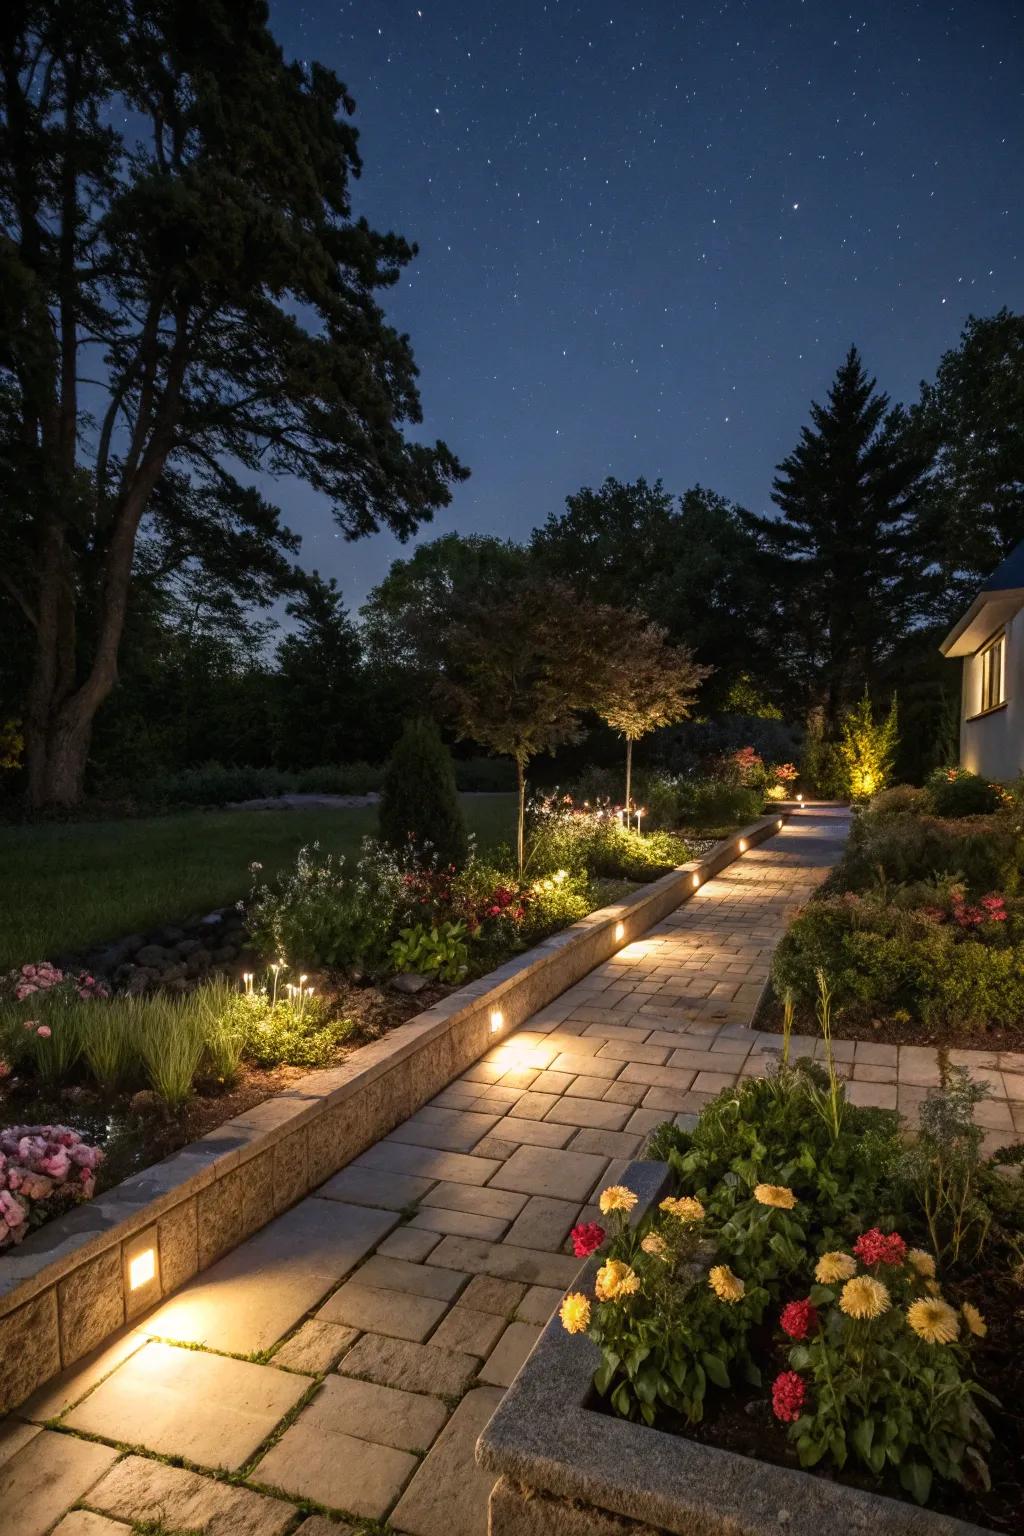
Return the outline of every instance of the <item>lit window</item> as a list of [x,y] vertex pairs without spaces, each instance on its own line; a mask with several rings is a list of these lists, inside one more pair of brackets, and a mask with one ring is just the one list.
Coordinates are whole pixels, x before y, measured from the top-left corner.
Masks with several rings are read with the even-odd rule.
[[981,713],[994,708],[1005,702],[1005,632],[1001,632],[981,653]]

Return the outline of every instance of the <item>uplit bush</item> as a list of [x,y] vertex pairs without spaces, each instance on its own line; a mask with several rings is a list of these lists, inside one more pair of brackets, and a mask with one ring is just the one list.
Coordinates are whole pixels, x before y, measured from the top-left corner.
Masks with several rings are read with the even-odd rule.
[[877,812],[870,810],[854,820],[844,861],[833,877],[833,884],[847,890],[866,890],[882,881],[891,885],[928,879],[937,875],[961,876],[972,893],[994,890],[1014,893],[1019,881],[1020,836],[1010,816],[977,817],[948,822],[925,814]]
[[575,803],[571,796],[556,793],[536,797],[528,808],[527,869],[530,875],[546,875],[561,869],[583,876],[648,881],[690,859],[690,851],[683,840],[665,831],[642,834],[622,824],[618,812],[608,801],[589,806]]
[[712,828],[746,824],[755,820],[761,815],[762,795],[760,790],[738,783],[715,778],[682,780],[680,814],[684,822],[695,826]]
[[396,855],[373,840],[365,838],[359,858],[349,865],[342,856],[320,855],[316,843],[299,851],[293,870],[281,874],[271,886],[259,880],[260,864],[253,864],[254,888],[245,908],[248,928],[255,946],[262,954],[284,956],[291,965],[361,966],[373,970],[385,967],[402,894],[403,869]]
[[959,818],[992,814],[998,810],[1002,802],[1002,793],[998,787],[979,775],[961,768],[937,769],[928,778],[926,788],[933,811],[938,817]]

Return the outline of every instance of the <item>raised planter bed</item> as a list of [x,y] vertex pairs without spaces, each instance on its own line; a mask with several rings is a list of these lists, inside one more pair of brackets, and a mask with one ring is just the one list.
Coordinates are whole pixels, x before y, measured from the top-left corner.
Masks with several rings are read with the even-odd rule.
[[[822,1536],[822,1532],[860,1532],[888,1536],[985,1536],[981,1527],[815,1475],[759,1461],[615,1417],[600,1409],[591,1381],[601,1355],[591,1340],[568,1334],[555,1315],[481,1435],[476,1451],[479,1464],[497,1477],[490,1499],[489,1536],[728,1536]],[[631,1219],[634,1225],[671,1187],[667,1164],[640,1161],[629,1165],[621,1180],[641,1197]],[[572,1288],[591,1293],[599,1259],[589,1260]]]
[[135,1174],[95,1200],[51,1222],[0,1258],[0,1412],[15,1406],[57,1371],[80,1359],[312,1190],[416,1110],[501,1038],[671,911],[709,878],[784,825],[784,811],[740,829],[706,854],[580,921],[451,995],[330,1069],[314,1072],[147,1170]]

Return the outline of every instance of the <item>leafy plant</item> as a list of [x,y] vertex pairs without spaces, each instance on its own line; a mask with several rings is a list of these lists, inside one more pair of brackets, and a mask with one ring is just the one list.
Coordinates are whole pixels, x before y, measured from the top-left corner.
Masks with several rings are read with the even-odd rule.
[[225,978],[215,978],[195,993],[195,1000],[199,1014],[210,1073],[228,1087],[237,1079],[247,1042],[246,1022],[235,1005],[238,994],[233,984]]
[[838,746],[838,756],[844,768],[847,790],[852,800],[863,802],[884,788],[891,774],[899,740],[898,733],[897,702],[894,694],[887,716],[880,722],[875,721],[870,699],[866,690],[858,703],[847,710],[840,721],[841,734]]
[[973,1081],[965,1068],[950,1066],[942,1086],[930,1090],[920,1108],[918,1131],[897,1165],[897,1175],[904,1181],[923,1214],[935,1254],[954,1263],[977,1256],[984,1246],[992,1223],[992,1212],[984,1197],[986,1162],[981,1153],[984,1133],[974,1120],[974,1108],[988,1096],[987,1086]]
[[962,768],[937,768],[929,777],[926,784],[927,794],[936,815],[953,819],[978,815],[988,815],[997,811],[1002,803],[1002,794],[998,787],[979,775]]
[[245,911],[252,940],[263,953],[280,955],[293,964],[379,967],[386,962],[402,889],[402,868],[395,854],[370,839],[365,839],[358,860],[349,868],[342,857],[320,856],[318,843],[300,850],[293,871],[282,874],[272,886],[258,881],[260,865],[251,866],[256,882]]
[[81,1038],[82,1050],[91,1075],[103,1092],[112,1093],[125,1084],[140,1063],[138,1048],[132,1032],[132,1011],[123,999],[114,999],[101,1006],[91,1006],[81,1012]]
[[128,998],[125,1003],[132,1031],[139,1043],[139,1050],[152,1088],[171,1114],[181,1108],[190,1096],[195,1075],[201,1060],[205,1044],[203,1020],[193,999],[176,1000],[156,994],[143,1002]]
[[397,973],[412,972],[435,977],[444,983],[455,983],[467,975],[469,950],[465,940],[466,928],[462,922],[447,922],[439,926],[428,927],[423,924],[403,928],[391,947],[391,964]]

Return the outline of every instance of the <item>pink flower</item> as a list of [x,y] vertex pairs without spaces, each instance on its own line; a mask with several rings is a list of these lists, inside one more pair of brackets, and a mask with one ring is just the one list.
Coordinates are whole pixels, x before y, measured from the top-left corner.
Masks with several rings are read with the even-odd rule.
[[778,1375],[772,1385],[772,1404],[774,1416],[783,1422],[794,1422],[799,1418],[806,1396],[806,1387],[801,1377],[795,1371],[785,1371]]
[[11,1066],[7,1061],[0,1059],[0,1081],[11,1075]]
[[36,1029],[36,1033],[39,1038],[50,1039],[52,1032],[50,1027],[44,1024],[39,1024]]
[[854,1252],[865,1266],[872,1267],[879,1264],[900,1265],[905,1261],[908,1246],[899,1235],[894,1233],[887,1236],[877,1229],[871,1229],[859,1237],[854,1245]]
[[780,1326],[787,1335],[798,1342],[804,1339],[818,1326],[818,1311],[809,1299],[792,1301],[784,1307],[780,1316]]
[[606,1234],[604,1229],[596,1222],[578,1224],[572,1229],[571,1236],[574,1255],[578,1258],[586,1258],[599,1249],[605,1239]]

